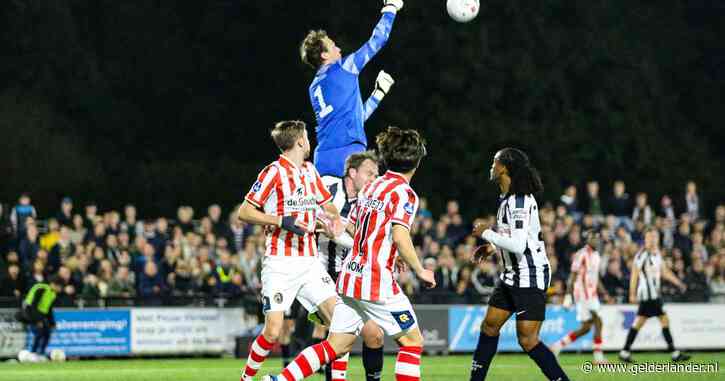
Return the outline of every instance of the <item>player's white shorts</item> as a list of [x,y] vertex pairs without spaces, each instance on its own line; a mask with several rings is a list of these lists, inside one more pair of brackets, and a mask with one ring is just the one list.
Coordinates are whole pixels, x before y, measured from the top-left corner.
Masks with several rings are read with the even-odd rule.
[[263,304],[263,311],[285,311],[289,309],[296,297],[308,312],[312,313],[316,312],[319,305],[329,298],[337,296],[334,283],[322,265],[317,257],[268,257],[263,258],[261,275]]
[[600,308],[600,302],[598,298],[594,298],[587,300],[581,300],[576,302],[576,320],[580,322],[586,321],[592,319],[592,312],[599,314]]
[[342,295],[341,299],[335,307],[329,332],[342,333],[352,333],[359,335],[364,324],[369,320],[374,321],[387,335],[398,338],[417,326],[417,318],[410,302],[406,295],[401,292],[396,296],[383,302],[374,302],[359,300]]

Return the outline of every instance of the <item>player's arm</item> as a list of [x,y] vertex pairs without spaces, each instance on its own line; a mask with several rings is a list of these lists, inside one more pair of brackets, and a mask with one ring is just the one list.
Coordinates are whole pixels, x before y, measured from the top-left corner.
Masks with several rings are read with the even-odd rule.
[[385,0],[382,15],[375,27],[372,35],[366,43],[356,51],[348,56],[343,58],[342,65],[343,69],[355,75],[359,75],[360,72],[364,67],[382,48],[386,44],[393,26],[397,11],[403,7],[403,0]]
[[684,292],[686,289],[686,285],[670,270],[668,266],[666,266],[663,262],[662,269],[662,277],[666,280],[675,285],[682,291]]
[[376,79],[375,89],[371,95],[363,105],[363,114],[364,120],[367,120],[377,108],[382,100],[387,94],[392,86],[395,82],[392,76],[384,71],[380,70]]
[[523,254],[526,249],[530,225],[530,215],[529,206],[527,207],[526,199],[521,200],[516,196],[514,208],[510,208],[508,214],[508,219],[511,223],[510,236],[506,236],[498,233],[490,229],[486,229],[483,233],[481,237],[485,240],[492,243],[496,246],[517,254]]
[[637,261],[636,256],[632,264],[629,288],[629,303],[636,303],[636,290],[638,282],[639,276],[639,267]]
[[282,216],[271,215],[263,212],[255,206],[250,203],[249,201],[245,200],[240,207],[238,211],[238,219],[242,221],[250,224],[268,226],[281,226]]
[[393,237],[393,241],[398,249],[399,254],[404,261],[424,284],[428,287],[435,287],[435,277],[432,271],[424,269],[416,253],[410,234],[409,228],[400,224],[393,224],[392,231]]
[[601,294],[602,296],[602,297],[605,301],[610,299],[610,296],[608,292],[604,286],[602,285],[601,276],[598,280],[597,285],[597,290],[600,296]]

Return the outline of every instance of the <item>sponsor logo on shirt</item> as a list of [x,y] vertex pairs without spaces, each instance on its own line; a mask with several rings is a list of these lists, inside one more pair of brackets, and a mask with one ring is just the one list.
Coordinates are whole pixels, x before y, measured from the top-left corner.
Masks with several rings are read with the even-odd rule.
[[262,187],[262,183],[260,181],[256,181],[253,185],[252,187],[252,191],[256,193],[260,191]]
[[410,202],[406,202],[403,208],[406,214],[412,215],[414,210],[414,206]]

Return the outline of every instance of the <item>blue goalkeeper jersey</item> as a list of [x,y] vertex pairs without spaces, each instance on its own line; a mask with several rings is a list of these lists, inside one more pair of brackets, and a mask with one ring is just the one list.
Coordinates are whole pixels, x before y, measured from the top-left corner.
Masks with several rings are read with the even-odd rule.
[[358,77],[361,70],[384,45],[387,41],[395,19],[395,12],[385,12],[377,24],[371,37],[360,49],[336,62],[322,67],[318,70],[309,88],[309,94],[318,125],[316,129],[317,135],[317,145],[314,158],[314,163],[321,176],[329,175],[344,177],[344,161],[350,154],[363,151],[367,148],[367,141],[364,129],[364,123],[378,106],[379,101],[371,96],[363,104],[360,92]]

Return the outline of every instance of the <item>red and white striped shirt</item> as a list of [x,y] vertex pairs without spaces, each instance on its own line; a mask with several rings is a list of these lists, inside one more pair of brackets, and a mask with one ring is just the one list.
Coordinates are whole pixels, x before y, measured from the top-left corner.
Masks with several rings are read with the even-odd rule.
[[323,184],[320,176],[311,162],[305,162],[300,169],[282,154],[279,159],[266,167],[259,174],[257,180],[245,197],[245,200],[256,207],[261,209],[267,214],[279,216],[295,216],[297,220],[306,223],[308,227],[308,233],[303,236],[298,236],[293,233],[275,226],[269,226],[265,227],[266,241],[266,256],[317,256],[317,246],[314,231],[318,206],[321,206],[331,201],[332,197]]
[[598,252],[587,245],[575,253],[572,262],[571,271],[578,273],[575,280],[573,293],[575,301],[586,301],[598,299],[597,289],[599,278],[599,273],[601,257]]
[[395,172],[390,171],[373,181],[362,190],[350,214],[350,222],[355,224],[354,244],[351,252],[344,261],[337,285],[338,294],[362,300],[375,301],[384,300],[400,293],[400,289],[393,276],[395,261],[398,253],[392,237],[392,224],[399,224],[409,229],[417,212],[419,201],[416,194],[402,175]]

